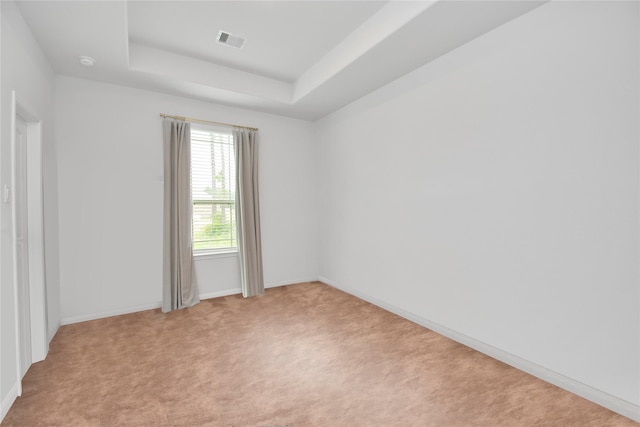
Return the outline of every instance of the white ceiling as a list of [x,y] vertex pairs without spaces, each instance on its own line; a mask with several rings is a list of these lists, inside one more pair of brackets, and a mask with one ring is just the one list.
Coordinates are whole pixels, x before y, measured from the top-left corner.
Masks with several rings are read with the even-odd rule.
[[[367,1],[50,1],[18,1],[19,8],[57,73],[130,86],[312,120],[318,119],[360,97],[488,31],[540,5],[543,1]],[[236,49],[215,43],[220,29],[248,39],[243,49]],[[97,59],[94,68],[81,67],[77,59],[82,54]]]
[[[292,83],[307,69],[384,5],[383,1],[367,2],[345,1],[265,2],[203,2],[199,1],[169,2],[136,2],[128,2],[129,41],[189,56]],[[233,49],[215,42],[219,29],[247,38],[249,42],[241,49]],[[187,27],[180,23],[188,23]]]

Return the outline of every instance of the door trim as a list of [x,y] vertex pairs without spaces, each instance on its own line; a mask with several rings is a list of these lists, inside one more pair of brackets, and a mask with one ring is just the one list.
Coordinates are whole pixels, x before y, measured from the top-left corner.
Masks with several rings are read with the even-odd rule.
[[[14,90],[12,92],[11,107],[11,187],[9,200],[12,204],[11,209],[12,215],[14,311],[15,319],[16,349],[16,368],[18,395],[22,395],[20,328],[20,316],[18,296],[17,247],[17,229],[16,208],[14,196],[16,191],[16,117],[20,116],[26,123],[27,166],[28,242],[30,310],[32,363],[43,360],[48,352],[48,344],[44,247],[44,214],[42,168],[42,123],[36,114],[21,101]],[[4,187],[2,191],[4,198]]]

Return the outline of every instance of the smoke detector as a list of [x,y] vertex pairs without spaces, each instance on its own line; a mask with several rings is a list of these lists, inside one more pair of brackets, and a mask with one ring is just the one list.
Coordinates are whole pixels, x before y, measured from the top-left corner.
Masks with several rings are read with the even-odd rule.
[[95,60],[94,58],[87,56],[79,56],[78,58],[81,65],[85,66],[86,67],[92,67],[94,66],[96,61]]
[[247,39],[242,37],[233,35],[228,32],[224,31],[219,31],[217,38],[217,42],[221,44],[237,48],[242,48],[245,43]]

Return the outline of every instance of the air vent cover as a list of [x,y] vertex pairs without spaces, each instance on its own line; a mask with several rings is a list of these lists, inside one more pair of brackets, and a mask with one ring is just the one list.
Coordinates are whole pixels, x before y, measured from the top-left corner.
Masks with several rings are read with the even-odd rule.
[[219,31],[217,39],[218,43],[225,45],[230,46],[237,48],[242,48],[246,40],[245,38],[233,35],[225,31]]

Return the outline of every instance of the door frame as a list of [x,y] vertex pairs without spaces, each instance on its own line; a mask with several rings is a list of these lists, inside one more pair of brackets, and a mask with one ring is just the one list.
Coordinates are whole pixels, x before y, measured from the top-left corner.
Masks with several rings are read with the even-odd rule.
[[26,126],[27,168],[27,196],[28,216],[27,220],[28,238],[28,244],[31,344],[31,363],[44,360],[48,352],[46,287],[45,278],[44,231],[44,212],[42,166],[42,122],[32,109],[28,108],[17,95],[16,91],[12,91],[11,128],[11,174],[12,178],[10,194],[3,193],[3,199],[12,203],[11,209],[12,214],[13,262],[15,328],[16,334],[16,360],[18,395],[22,395],[21,356],[20,310],[18,298],[17,245],[17,224],[15,199],[17,178],[16,173],[16,117],[20,116],[25,122]]

